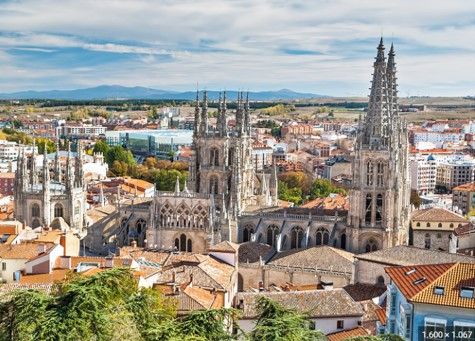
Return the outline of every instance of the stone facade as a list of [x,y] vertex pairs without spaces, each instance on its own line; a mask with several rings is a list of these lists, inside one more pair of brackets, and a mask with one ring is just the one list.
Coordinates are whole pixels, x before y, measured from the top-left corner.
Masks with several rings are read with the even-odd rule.
[[84,225],[85,211],[85,195],[83,179],[83,171],[82,148],[79,143],[77,156],[73,158],[69,149],[66,166],[63,168],[59,161],[59,149],[58,144],[54,164],[50,166],[45,152],[41,169],[37,169],[37,156],[34,148],[31,156],[27,157],[24,151],[20,150],[18,158],[14,192],[15,204],[15,218],[34,228],[42,226],[48,227],[52,226],[61,229],[70,228],[77,231],[81,231]]

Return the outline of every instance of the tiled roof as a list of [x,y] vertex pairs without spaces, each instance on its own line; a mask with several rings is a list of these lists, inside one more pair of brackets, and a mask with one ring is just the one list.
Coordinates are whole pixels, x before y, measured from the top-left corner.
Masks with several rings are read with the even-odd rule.
[[163,265],[170,256],[170,252],[149,251],[142,248],[132,247],[130,246],[120,247],[120,256],[125,257],[130,257],[134,259],[144,258],[149,261],[155,262],[161,265]]
[[[25,259],[27,260],[32,258],[38,256],[38,243],[24,242],[26,243],[14,244],[0,244],[0,258],[7,259]],[[43,243],[46,247],[47,251],[51,249],[54,245],[53,243]]]
[[380,308],[375,311],[379,321],[382,325],[386,325],[386,321],[387,319],[386,314],[386,310],[384,308]]
[[376,297],[380,297],[382,295],[386,292],[386,286],[384,285],[367,284],[361,283],[352,284],[348,285],[343,288],[355,301],[363,301],[371,299]]
[[56,269],[50,272],[52,273],[42,274],[32,274],[22,275],[19,282],[21,284],[25,284],[29,285],[36,284],[53,284],[57,282],[61,281],[65,279],[68,272],[71,272],[71,270],[65,269]]
[[361,305],[353,300],[343,289],[335,289],[331,290],[316,290],[302,291],[280,292],[260,292],[256,293],[244,292],[237,293],[237,302],[242,302],[243,306],[242,313],[242,318],[247,319],[253,319],[257,317],[259,313],[256,306],[256,301],[259,297],[264,296],[281,304],[286,308],[295,310],[308,316],[314,318],[334,317],[355,316],[362,316],[364,312]]
[[220,252],[224,252],[235,253],[238,251],[239,247],[239,245],[231,242],[229,241],[224,241],[222,242],[210,247],[209,250],[211,252],[215,251]]
[[[413,302],[432,304],[458,307],[462,308],[475,309],[475,297],[469,298],[461,297],[460,292],[462,287],[475,288],[475,264],[461,263],[457,263],[451,267],[436,279],[434,280],[422,290],[412,297]],[[440,295],[435,294],[434,289],[437,287],[444,288],[444,293]]]
[[267,264],[271,265],[287,267],[306,268],[335,271],[346,272],[351,272],[354,256],[352,253],[339,249],[328,246],[317,246],[306,249],[296,250],[296,249],[279,252],[274,255]]
[[252,263],[259,262],[261,256],[265,262],[270,254],[274,252],[272,246],[265,244],[254,242],[246,242],[239,245],[239,250],[238,257],[240,263]]
[[348,197],[338,194],[339,195],[330,196],[323,198],[318,198],[308,202],[299,207],[306,208],[320,208],[326,210],[338,209],[341,210],[349,210],[349,202]]
[[355,258],[362,260],[366,260],[389,265],[413,265],[428,264],[449,263],[460,262],[475,263],[475,257],[465,256],[466,255],[453,254],[446,252],[413,247],[411,246],[402,245],[379,250],[373,252],[355,255]]
[[386,272],[402,293],[407,299],[411,299],[425,288],[433,281],[453,266],[453,263],[447,263],[445,264],[436,264],[412,266],[391,267],[385,268]]
[[357,327],[355,328],[346,330],[329,334],[326,335],[328,341],[341,341],[349,339],[354,337],[361,336],[366,336],[370,335],[369,331],[362,327]]
[[468,221],[464,217],[449,210],[441,208],[427,208],[429,209],[416,210],[412,215],[411,219],[414,221],[442,222],[452,222],[465,223]]
[[468,183],[460,185],[452,189],[452,191],[460,191],[475,192],[475,182],[470,182],[472,183]]

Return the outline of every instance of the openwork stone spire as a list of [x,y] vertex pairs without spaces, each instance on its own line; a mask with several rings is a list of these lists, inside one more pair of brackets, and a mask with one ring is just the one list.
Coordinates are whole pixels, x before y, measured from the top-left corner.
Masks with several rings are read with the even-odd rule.
[[383,40],[381,39],[374,65],[374,71],[368,107],[368,111],[365,120],[362,145],[370,146],[371,149],[375,149],[388,147],[389,141],[390,107],[386,69]]

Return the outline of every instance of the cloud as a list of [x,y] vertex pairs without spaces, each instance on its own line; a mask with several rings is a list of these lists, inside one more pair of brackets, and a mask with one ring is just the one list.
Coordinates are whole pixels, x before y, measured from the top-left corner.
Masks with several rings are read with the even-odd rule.
[[214,1],[208,0],[120,0],[85,1],[17,0],[0,3],[0,50],[7,58],[3,63],[8,70],[0,75],[0,91],[22,90],[26,88],[44,89],[96,85],[102,83],[132,85],[144,85],[181,90],[192,88],[196,81],[209,87],[262,89],[290,87],[294,89],[334,95],[367,95],[372,62],[380,33],[396,43],[401,93],[470,94],[475,87],[475,72],[470,64],[475,57],[475,47],[468,39],[475,36],[475,2],[459,0],[433,0],[430,5],[414,0],[379,1],[367,0],[299,1],[265,0]]

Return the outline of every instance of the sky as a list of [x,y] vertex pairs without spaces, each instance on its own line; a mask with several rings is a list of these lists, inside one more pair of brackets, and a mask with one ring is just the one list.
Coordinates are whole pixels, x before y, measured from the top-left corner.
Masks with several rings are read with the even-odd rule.
[[212,89],[277,90],[282,88],[333,96],[367,96],[376,49],[380,35],[384,37],[387,52],[392,41],[395,47],[400,96],[458,96],[475,95],[475,0],[434,0],[428,1],[406,0],[378,1],[360,0],[239,0],[219,1],[195,0],[0,0],[0,92],[30,90],[73,89],[108,84],[151,87],[161,89],[182,91],[195,89],[198,82],[200,88]]

